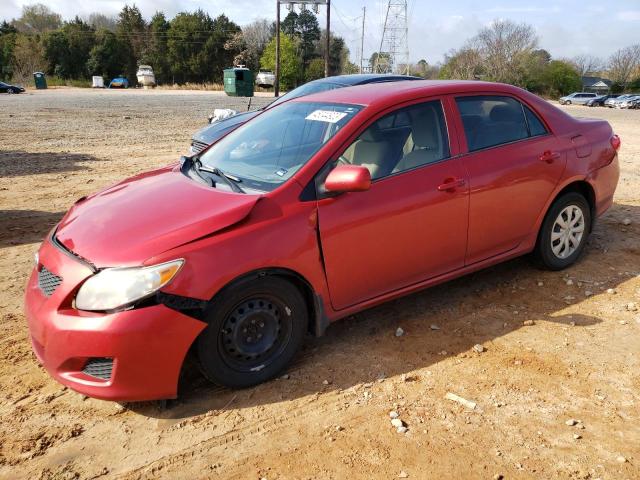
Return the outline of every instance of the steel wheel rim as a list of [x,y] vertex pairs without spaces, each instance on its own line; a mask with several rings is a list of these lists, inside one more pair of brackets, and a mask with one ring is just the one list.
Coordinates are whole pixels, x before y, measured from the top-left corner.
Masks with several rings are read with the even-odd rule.
[[559,259],[565,259],[574,254],[580,246],[584,235],[585,225],[585,219],[581,208],[576,205],[569,205],[562,210],[557,217],[552,228],[550,240],[552,253]]
[[285,349],[290,339],[292,328],[291,310],[280,300],[270,296],[265,295],[250,298],[238,303],[226,316],[219,334],[218,342],[219,350],[224,361],[230,368],[240,372],[258,372],[273,362]]

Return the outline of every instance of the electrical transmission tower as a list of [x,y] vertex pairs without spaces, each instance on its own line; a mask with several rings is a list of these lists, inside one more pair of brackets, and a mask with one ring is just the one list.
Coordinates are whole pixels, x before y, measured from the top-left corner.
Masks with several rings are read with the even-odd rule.
[[394,72],[408,75],[409,71],[408,21],[407,6],[407,1],[394,1],[390,0],[387,7],[382,38],[374,66],[374,71],[378,73],[390,73]]

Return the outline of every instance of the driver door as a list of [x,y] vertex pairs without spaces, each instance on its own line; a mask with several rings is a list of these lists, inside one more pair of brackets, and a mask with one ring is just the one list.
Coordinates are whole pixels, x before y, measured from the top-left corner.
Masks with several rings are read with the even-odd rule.
[[373,176],[369,191],[348,193],[318,200],[320,236],[332,305],[339,310],[463,267],[467,241],[468,207],[469,195],[467,178],[460,159],[450,157],[449,138],[442,103],[437,100],[403,107],[383,116],[372,124],[346,149],[338,162],[367,166]]

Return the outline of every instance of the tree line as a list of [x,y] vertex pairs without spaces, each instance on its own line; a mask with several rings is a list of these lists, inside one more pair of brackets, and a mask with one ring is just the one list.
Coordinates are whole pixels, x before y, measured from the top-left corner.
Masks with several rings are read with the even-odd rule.
[[632,45],[614,52],[606,61],[590,55],[583,55],[568,59],[554,59],[548,51],[540,48],[537,36],[533,27],[526,24],[520,24],[507,20],[499,20],[482,29],[461,48],[446,55],[443,65],[432,74],[440,78],[479,79],[513,84],[539,94],[554,96],[583,90],[582,77],[587,75],[602,77],[612,82],[611,91],[616,92],[640,90],[640,44]]
[[[214,18],[202,10],[179,13],[170,20],[160,11],[147,21],[136,6],[126,5],[115,18],[98,13],[66,21],[43,4],[24,6],[20,18],[0,23],[0,79],[23,83],[29,81],[33,72],[44,71],[63,80],[87,80],[94,75],[101,75],[107,80],[123,74],[135,85],[137,65],[148,64],[153,67],[158,83],[221,83],[224,68],[242,64],[256,72],[260,69],[275,70],[275,22],[262,19],[241,27],[222,14]],[[604,60],[588,55],[565,59],[554,59],[550,52],[539,47],[539,40],[532,26],[498,19],[481,30],[459,49],[449,52],[442,63],[430,65],[425,59],[411,65],[391,65],[390,55],[384,52],[371,55],[370,65],[390,70],[394,68],[425,78],[460,79],[479,79],[513,84],[539,94],[552,96],[582,90],[582,75],[600,76],[611,80],[613,92],[640,90],[640,43],[620,49]],[[281,23],[281,83],[285,90],[324,76],[324,58],[327,32],[321,28],[315,15],[309,9],[297,13],[291,10]],[[349,59],[349,52],[342,37],[331,35],[329,51],[329,75],[357,72],[357,67]]]
[[[241,28],[222,13],[214,18],[199,8],[194,12],[181,12],[169,20],[163,12],[156,12],[148,22],[135,5],[126,5],[115,18],[98,13],[63,21],[62,17],[42,3],[23,7],[22,16],[9,22],[5,21],[0,24],[0,79],[27,82],[35,71],[41,71],[64,80],[86,80],[95,75],[102,76],[107,80],[123,74],[135,85],[137,65],[148,64],[152,66],[158,83],[221,83],[224,69],[241,64],[256,72],[261,68],[275,70],[275,23],[263,18]],[[284,88],[292,88],[304,82],[324,76],[324,55],[326,31],[320,29],[317,19],[312,12],[305,10],[300,13],[290,12],[282,23],[281,33],[282,51],[282,83]],[[354,71],[355,66],[348,61],[349,53],[342,37],[330,35],[330,71],[332,75]]]

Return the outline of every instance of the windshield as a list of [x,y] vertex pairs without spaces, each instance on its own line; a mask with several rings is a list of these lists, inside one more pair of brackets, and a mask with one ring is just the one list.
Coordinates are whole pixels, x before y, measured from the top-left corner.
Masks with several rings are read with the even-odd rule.
[[263,191],[271,191],[283,183],[310,160],[315,153],[359,112],[361,107],[350,105],[313,102],[292,102],[264,112],[229,134],[211,147],[199,158],[203,166],[218,169],[240,180],[242,187]]
[[344,87],[345,85],[323,81],[324,82],[310,82],[290,91],[277,99],[267,106],[266,108],[271,108],[284,102],[303,96]]

